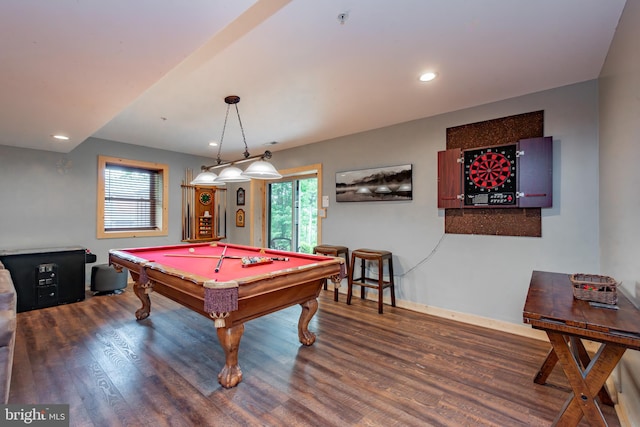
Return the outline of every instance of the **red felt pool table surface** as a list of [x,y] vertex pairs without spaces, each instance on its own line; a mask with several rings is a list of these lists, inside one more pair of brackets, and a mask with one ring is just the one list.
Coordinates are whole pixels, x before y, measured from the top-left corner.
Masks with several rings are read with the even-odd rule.
[[[127,249],[117,251],[138,258],[140,262],[144,262],[152,268],[163,269],[169,271],[181,272],[186,277],[192,277],[196,282],[204,279],[225,282],[233,280],[239,281],[256,276],[265,276],[281,270],[297,269],[332,259],[332,257],[320,257],[308,254],[294,253],[262,248],[222,243],[201,243]],[[242,259],[233,257],[255,257],[286,258],[286,261],[275,261],[270,264],[252,265],[248,267],[242,267]],[[226,247],[225,258],[218,273],[215,272],[215,268],[225,247]]]
[[[149,316],[151,311],[150,293],[156,292],[215,320],[219,341],[226,354],[226,364],[218,376],[219,383],[226,387],[233,387],[241,381],[242,374],[238,364],[238,346],[247,321],[299,303],[302,308],[298,328],[299,341],[305,345],[312,345],[316,335],[308,330],[308,324],[318,308],[317,298],[326,279],[331,279],[337,286],[344,275],[344,263],[342,258],[296,253],[224,243],[200,243],[113,250],[109,251],[109,262],[117,268],[128,268],[134,282],[134,291],[143,304],[136,312],[136,319],[142,320]],[[267,263],[243,267],[241,257],[287,258]],[[214,271],[224,251],[225,256],[218,272]],[[227,306],[229,300],[234,303]]]

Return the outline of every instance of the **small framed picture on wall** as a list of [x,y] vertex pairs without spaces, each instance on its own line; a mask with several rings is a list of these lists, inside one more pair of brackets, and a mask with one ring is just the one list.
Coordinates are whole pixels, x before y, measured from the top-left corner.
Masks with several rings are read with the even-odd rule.
[[245,205],[245,191],[241,186],[237,191],[237,204],[238,206],[242,206]]
[[236,212],[236,227],[244,227],[245,225],[245,213],[243,209],[238,209]]

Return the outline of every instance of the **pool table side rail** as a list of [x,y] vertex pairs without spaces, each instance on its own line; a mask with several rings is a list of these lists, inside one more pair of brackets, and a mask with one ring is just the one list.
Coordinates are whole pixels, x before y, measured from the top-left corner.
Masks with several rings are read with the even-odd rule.
[[[153,261],[149,261],[143,258],[131,254],[122,250],[111,250],[109,253],[109,265],[119,265],[127,268],[131,271],[140,273],[141,269],[152,269],[184,279],[200,285],[209,280],[210,278],[186,272],[183,270],[173,268]],[[127,265],[123,265],[122,261],[128,261]]]
[[[268,253],[284,257],[296,256],[296,257],[309,259],[324,258],[331,258],[330,256],[315,254],[300,253],[268,248],[254,247],[245,245],[230,243],[215,242],[213,243],[204,243],[188,244],[169,245],[165,246],[166,249],[173,248],[178,248],[182,249],[187,248],[193,248],[197,251],[198,247],[206,247],[227,246],[231,249],[236,249],[242,251],[246,251],[258,254],[263,253]],[[133,258],[144,260],[147,260],[145,258],[141,258],[130,254],[135,253],[143,253],[149,251],[154,251],[158,249],[158,247],[140,247],[136,248],[125,248],[113,249],[108,252],[123,252],[128,254]]]

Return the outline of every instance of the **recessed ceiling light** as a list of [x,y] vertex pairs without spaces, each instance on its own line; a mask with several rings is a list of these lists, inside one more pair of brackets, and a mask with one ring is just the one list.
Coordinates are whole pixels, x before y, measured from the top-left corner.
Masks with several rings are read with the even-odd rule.
[[209,142],[209,146],[218,146],[218,143],[214,141],[210,141],[212,142]]
[[421,75],[420,75],[419,79],[420,81],[425,82],[431,81],[437,77],[437,74],[434,72],[427,72]]
[[53,135],[53,138],[59,140],[69,140],[69,137],[64,135]]

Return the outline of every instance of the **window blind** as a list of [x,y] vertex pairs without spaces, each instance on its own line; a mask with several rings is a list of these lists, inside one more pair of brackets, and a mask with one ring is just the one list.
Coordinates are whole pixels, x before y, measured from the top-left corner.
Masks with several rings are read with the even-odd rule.
[[106,165],[105,172],[105,192],[104,225],[105,231],[157,230],[161,227],[162,197],[162,174],[158,171],[117,165]]

